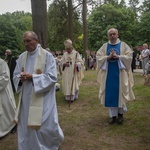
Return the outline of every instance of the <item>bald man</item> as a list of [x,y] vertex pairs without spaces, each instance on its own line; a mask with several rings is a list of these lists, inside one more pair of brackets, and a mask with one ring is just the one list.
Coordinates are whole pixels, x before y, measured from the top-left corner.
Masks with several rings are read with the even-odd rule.
[[101,48],[97,51],[97,56],[96,54],[98,71],[97,80],[100,84],[99,97],[100,99],[102,104],[109,109],[109,114],[110,120],[109,118],[109,123],[112,124],[116,123],[121,124],[123,123],[123,115],[127,110],[126,103],[127,101],[135,99],[132,89],[133,83],[133,78],[131,69],[132,57],[132,52],[133,52],[129,46],[118,38],[118,30],[114,28],[112,28],[107,31],[107,35],[109,40],[107,43],[103,44]]

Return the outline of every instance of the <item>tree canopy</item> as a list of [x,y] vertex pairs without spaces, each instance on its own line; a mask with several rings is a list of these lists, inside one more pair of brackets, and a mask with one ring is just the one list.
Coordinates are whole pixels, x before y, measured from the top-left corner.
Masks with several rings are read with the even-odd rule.
[[[93,0],[91,1],[87,1],[88,14],[87,19],[88,44],[88,48],[92,51],[97,51],[102,44],[108,40],[106,35],[108,28],[112,27],[116,27],[119,31],[119,35],[120,39],[126,42],[129,46],[135,47],[142,44],[146,42],[150,45],[150,36],[149,38],[150,30],[150,0],[144,0],[140,6],[139,0],[130,0],[127,6],[125,0],[121,0],[119,3],[117,0]],[[28,30],[33,30],[32,23],[32,14],[21,11],[17,11],[12,13],[8,13],[0,15],[0,53],[3,58],[6,49],[11,49],[14,55],[17,55],[24,51],[24,47],[22,41],[22,37],[24,32]],[[49,5],[47,14],[48,36],[48,46],[53,52],[64,49],[63,41],[68,38],[68,5],[67,0],[53,0],[51,4]],[[72,21],[73,31],[72,38],[74,47],[81,53],[85,54],[84,53],[83,39],[84,35],[82,15],[82,10],[83,0],[73,1],[72,14]],[[38,20],[39,22],[42,20]]]

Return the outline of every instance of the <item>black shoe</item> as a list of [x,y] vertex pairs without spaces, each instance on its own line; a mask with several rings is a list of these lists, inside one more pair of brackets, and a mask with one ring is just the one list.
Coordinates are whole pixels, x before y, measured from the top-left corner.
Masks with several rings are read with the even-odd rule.
[[114,124],[116,121],[116,116],[113,117],[109,119],[109,124]]
[[13,126],[15,127],[9,132],[12,134],[16,133],[17,131],[17,125]]
[[122,124],[123,122],[123,114],[118,114],[118,124]]

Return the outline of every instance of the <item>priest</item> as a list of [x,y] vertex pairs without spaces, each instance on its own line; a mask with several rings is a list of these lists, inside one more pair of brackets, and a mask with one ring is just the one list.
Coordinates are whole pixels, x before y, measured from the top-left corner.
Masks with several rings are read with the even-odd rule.
[[72,41],[69,39],[65,40],[64,43],[66,52],[63,55],[61,59],[62,67],[62,90],[64,94],[65,98],[68,102],[72,101],[72,102],[77,99],[78,99],[79,91],[79,87],[81,83],[84,76],[83,71],[84,66],[83,61],[81,58],[80,54],[73,48]]
[[12,131],[13,128],[15,128],[15,124],[13,123],[16,111],[16,105],[14,96],[11,84],[10,75],[9,69],[7,64],[4,60],[0,58],[0,138],[2,138],[8,134],[8,133]]
[[109,117],[110,115],[109,123],[112,124],[116,123],[121,124],[123,123],[123,114],[127,111],[126,102],[131,101],[129,100],[134,100],[134,94],[132,88],[134,84],[131,68],[132,58],[132,54],[133,52],[129,46],[118,38],[118,30],[114,28],[110,28],[107,33],[109,41],[108,42],[103,44],[101,48],[98,50],[96,55],[97,61],[97,67],[98,72],[97,79],[98,83],[100,83],[99,97],[101,101],[102,104],[109,109]]
[[14,78],[13,78],[16,91],[20,93],[20,98],[16,115],[15,122],[18,123],[18,149],[21,150],[58,150],[58,149],[64,138],[63,133],[59,125],[58,118],[56,101],[55,94],[55,84],[57,81],[57,73],[55,60],[52,54],[45,50],[41,46],[38,42],[38,36],[32,31],[28,31],[24,33],[23,40],[26,50],[26,51],[22,53],[19,57],[17,61],[16,67],[14,71]]

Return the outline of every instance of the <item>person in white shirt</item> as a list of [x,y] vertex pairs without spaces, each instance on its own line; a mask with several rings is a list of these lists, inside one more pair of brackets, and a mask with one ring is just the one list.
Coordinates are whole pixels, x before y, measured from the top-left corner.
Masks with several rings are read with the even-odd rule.
[[149,59],[150,54],[150,50],[148,48],[148,44],[144,43],[143,45],[143,49],[141,53],[142,63],[143,75],[146,75],[147,73],[146,68],[145,67]]

